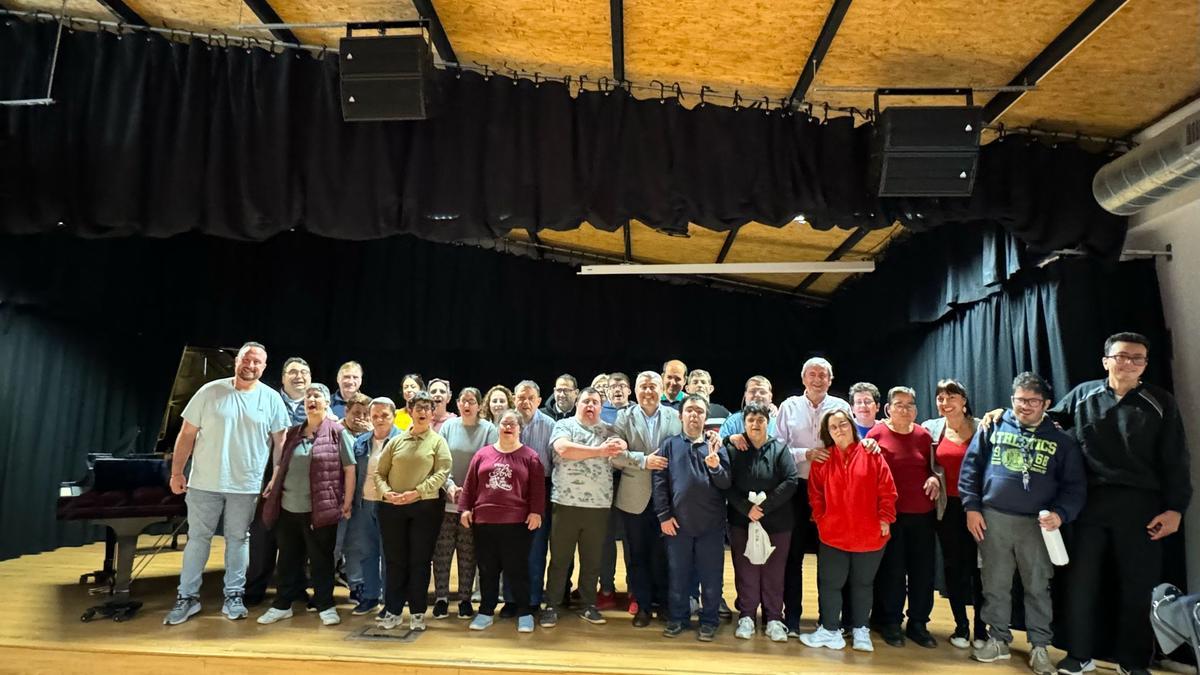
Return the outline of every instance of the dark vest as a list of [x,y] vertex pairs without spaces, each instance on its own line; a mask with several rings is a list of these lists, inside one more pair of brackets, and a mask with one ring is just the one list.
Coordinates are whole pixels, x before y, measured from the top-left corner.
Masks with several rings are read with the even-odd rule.
[[[310,461],[311,525],[315,528],[336,524],[340,520],[344,491],[343,469],[340,457],[341,435],[344,427],[336,421],[326,418],[315,433]],[[272,527],[278,519],[281,509],[283,487],[290,462],[296,448],[304,438],[302,433],[306,423],[302,423],[289,429],[285,437],[279,469],[274,479],[275,487],[267,498],[263,511],[263,520],[268,527]]]

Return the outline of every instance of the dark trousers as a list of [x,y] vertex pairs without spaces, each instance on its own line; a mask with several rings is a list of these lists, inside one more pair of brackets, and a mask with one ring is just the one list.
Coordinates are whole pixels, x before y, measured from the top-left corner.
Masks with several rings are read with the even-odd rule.
[[579,574],[579,591],[585,606],[595,606],[597,598],[597,581],[602,560],[602,547],[606,535],[609,518],[609,508],[591,508],[553,504],[553,520],[550,537],[550,561],[544,598],[547,605],[557,604],[561,599],[560,594],[567,584],[577,547],[580,561]]
[[649,612],[652,606],[666,607],[668,597],[668,567],[664,537],[651,500],[641,514],[623,513],[625,540],[628,544],[629,558],[626,565],[630,578],[630,590],[637,599],[641,610]]
[[260,514],[256,514],[249,529],[249,552],[246,576],[245,597],[248,604],[256,604],[262,601],[275,574],[276,560],[278,553],[274,533],[265,525]]
[[784,612],[784,621],[790,632],[798,630],[802,614],[803,586],[803,578],[802,573],[804,556],[813,532],[813,525],[811,521],[811,507],[808,500],[807,479],[800,479],[792,504],[794,512],[794,524],[792,532],[783,590]]
[[297,513],[281,510],[279,518],[273,529],[278,548],[277,575],[277,591],[272,607],[283,610],[290,608],[294,601],[306,599],[308,581],[305,576],[305,563],[307,562],[314,593],[313,602],[318,612],[334,607],[333,593],[334,581],[334,553],[337,529],[336,524],[315,528],[310,525],[311,513]]
[[[1125,668],[1147,668],[1153,655],[1154,643],[1149,618],[1152,590],[1160,581],[1163,554],[1161,542],[1151,542],[1145,526],[1163,510],[1158,496],[1147,491],[1117,487],[1089,488],[1087,504],[1072,527],[1066,583],[1067,647],[1070,655],[1082,659],[1093,658],[1098,623],[1102,621],[1117,622],[1115,653],[1116,660]],[[1120,610],[1115,617],[1098,615],[1097,600],[1101,594],[1119,596]],[[1119,580],[1117,588],[1102,588],[1104,562],[1110,555],[1114,559]]]
[[970,628],[966,606],[971,605],[975,606],[975,623],[982,628],[980,616],[983,603],[981,575],[978,565],[978,550],[976,542],[966,527],[966,518],[960,497],[948,497],[945,511],[942,518],[936,522],[936,533],[941,546],[943,556],[946,591],[957,629],[962,631]]
[[783,620],[783,591],[791,540],[791,531],[768,533],[769,539],[775,549],[762,565],[752,564],[745,554],[748,537],[748,529],[730,525],[729,530],[731,546],[730,550],[735,576],[736,599],[734,603],[740,617],[755,618],[761,605],[763,622]]
[[390,614],[400,615],[407,601],[411,614],[423,614],[427,608],[432,556],[441,524],[444,504],[440,499],[430,499],[399,506],[380,501],[377,511],[386,565],[385,584],[385,608]]
[[[839,631],[844,624],[854,628],[867,626],[868,610],[872,602],[875,577],[884,553],[883,549],[869,552],[849,552],[822,544],[818,547],[818,580],[819,624],[830,631]],[[843,607],[843,595],[848,592],[851,599],[849,607]]]
[[665,536],[669,570],[669,616],[672,623],[688,624],[690,616],[690,593],[692,576],[697,575],[700,581],[701,597],[700,624],[716,627],[719,622],[718,610],[722,594],[724,550],[724,526],[720,525],[696,534],[679,527],[676,536]]
[[519,600],[517,604],[519,616],[532,614],[528,561],[532,533],[525,523],[511,524],[476,524],[472,527],[476,548],[476,562],[479,567],[481,599],[478,613],[490,616],[494,613],[500,594],[500,574],[504,574],[505,583]]
[[935,531],[936,511],[921,514],[898,514],[896,522],[891,525],[891,537],[885,549],[875,582],[874,603],[871,620],[875,625],[900,625],[903,616],[906,596],[908,603],[908,624],[915,626],[925,626],[929,620],[933,604],[935,552],[936,535]]

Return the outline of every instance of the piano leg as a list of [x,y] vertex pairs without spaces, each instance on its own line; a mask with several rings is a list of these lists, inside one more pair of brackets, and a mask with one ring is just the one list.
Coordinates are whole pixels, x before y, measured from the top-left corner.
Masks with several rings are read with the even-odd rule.
[[111,598],[103,604],[89,608],[81,617],[81,621],[88,622],[97,615],[117,621],[123,621],[133,617],[142,606],[142,602],[131,599],[130,591],[138,536],[149,526],[163,521],[163,517],[145,517],[141,518],[123,518],[94,521],[107,527],[115,540],[115,567],[113,571],[111,590]]
[[113,580],[116,540],[116,536],[111,528],[105,527],[105,557],[102,569],[80,575],[79,584],[88,584],[90,578],[95,585],[109,585],[110,593]]

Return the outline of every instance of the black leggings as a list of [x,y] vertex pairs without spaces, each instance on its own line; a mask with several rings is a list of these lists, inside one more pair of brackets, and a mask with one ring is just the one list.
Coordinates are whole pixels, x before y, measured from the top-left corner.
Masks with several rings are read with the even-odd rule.
[[390,614],[401,615],[406,601],[412,614],[423,614],[427,608],[432,556],[441,524],[445,504],[439,499],[430,499],[399,506],[380,501],[377,512],[386,566],[385,608]]
[[983,602],[981,577],[979,568],[976,542],[966,526],[966,517],[960,497],[948,497],[943,518],[936,523],[936,531],[943,555],[946,590],[957,630],[970,629],[966,606],[974,604],[976,624],[980,624],[980,614]]
[[520,616],[532,614],[528,559],[533,535],[525,523],[511,524],[475,524],[472,528],[475,539],[476,560],[479,569],[481,600],[478,613],[489,616],[493,614],[499,598],[500,577],[503,572],[506,588],[511,589]]

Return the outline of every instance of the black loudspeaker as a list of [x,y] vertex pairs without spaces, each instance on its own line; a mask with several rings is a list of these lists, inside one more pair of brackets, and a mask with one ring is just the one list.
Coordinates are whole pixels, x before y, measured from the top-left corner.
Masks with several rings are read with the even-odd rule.
[[872,141],[869,183],[880,197],[963,197],[971,194],[976,176],[982,120],[982,108],[974,106],[917,107],[891,106],[879,113],[874,129]]
[[434,110],[433,59],[429,43],[420,35],[400,35],[396,36],[348,37],[340,39],[339,51],[341,107],[345,121],[417,120],[431,118]]

